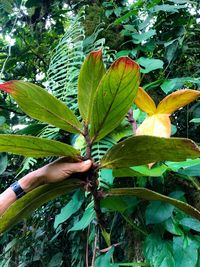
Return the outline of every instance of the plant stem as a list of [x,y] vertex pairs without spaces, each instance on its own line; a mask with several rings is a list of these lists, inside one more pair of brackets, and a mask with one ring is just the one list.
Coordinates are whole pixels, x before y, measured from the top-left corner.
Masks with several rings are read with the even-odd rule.
[[85,159],[91,159],[91,146],[92,146],[90,138],[88,129],[88,125],[84,125],[84,135],[86,143],[86,152]]
[[190,180],[197,191],[200,191],[200,187],[197,179],[193,178],[195,177],[188,176],[189,180]]
[[92,263],[91,267],[95,267],[95,263],[97,248],[97,236],[95,237],[94,246],[93,255],[92,259]]
[[137,127],[136,121],[134,120],[133,116],[133,112],[132,108],[130,108],[127,115],[129,123],[132,125],[133,133],[134,135],[136,133]]
[[89,244],[89,240],[90,228],[90,224],[88,227],[87,237],[86,248],[86,256],[85,254],[86,258],[85,259],[86,263],[86,267],[89,267],[88,259],[89,257],[88,248]]
[[[93,197],[94,201],[94,208],[96,213],[97,219],[97,221],[101,229],[104,228],[105,222],[104,224],[103,215],[101,211],[100,204],[101,195],[98,189],[98,182],[97,184],[98,176],[98,167],[94,162],[93,165],[91,169],[89,170],[88,175],[88,179],[89,189]],[[86,152],[85,159],[92,159],[92,154],[91,156],[92,148],[92,142],[90,138],[88,129],[88,125],[84,125],[84,135],[86,143]]]

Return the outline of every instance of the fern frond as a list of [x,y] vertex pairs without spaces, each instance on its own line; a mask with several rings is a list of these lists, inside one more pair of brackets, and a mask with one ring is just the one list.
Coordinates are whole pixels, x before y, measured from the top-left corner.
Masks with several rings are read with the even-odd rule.
[[47,74],[48,87],[51,91],[54,96],[61,100],[65,103],[72,109],[76,109],[78,107],[73,103],[76,101],[77,91],[77,84],[79,72],[82,63],[84,59],[83,46],[83,41],[85,36],[83,26],[82,28],[81,21],[84,15],[78,15],[71,23],[71,24],[61,40],[55,49],[54,49]]

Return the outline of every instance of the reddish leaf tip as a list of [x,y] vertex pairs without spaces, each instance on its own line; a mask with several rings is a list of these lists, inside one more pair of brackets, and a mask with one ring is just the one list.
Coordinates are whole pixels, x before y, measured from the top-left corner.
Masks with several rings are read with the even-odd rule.
[[121,62],[123,64],[127,67],[125,68],[137,69],[139,70],[140,68],[138,64],[130,58],[128,57],[121,57],[115,61],[112,66],[113,68],[117,68],[119,64],[120,66]]
[[101,50],[91,52],[90,54],[93,58],[98,59],[96,58],[101,58],[102,56],[102,49],[99,49]]
[[6,92],[11,94],[14,90],[13,89],[13,81],[8,81],[10,82],[6,82],[2,84],[0,84],[0,90],[2,90]]

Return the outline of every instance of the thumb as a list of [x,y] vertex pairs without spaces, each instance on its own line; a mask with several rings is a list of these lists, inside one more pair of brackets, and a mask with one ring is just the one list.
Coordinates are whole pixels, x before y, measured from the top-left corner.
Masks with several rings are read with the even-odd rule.
[[76,163],[69,163],[68,165],[68,169],[71,170],[69,171],[73,173],[80,172],[84,172],[88,170],[90,170],[88,169],[92,166],[92,162],[91,160],[87,160],[85,161],[84,161]]

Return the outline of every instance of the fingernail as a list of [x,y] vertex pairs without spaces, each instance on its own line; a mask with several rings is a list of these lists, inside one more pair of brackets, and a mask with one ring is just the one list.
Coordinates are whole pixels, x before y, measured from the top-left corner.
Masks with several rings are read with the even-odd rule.
[[85,161],[84,162],[85,165],[90,165],[91,164],[91,160],[87,160]]

